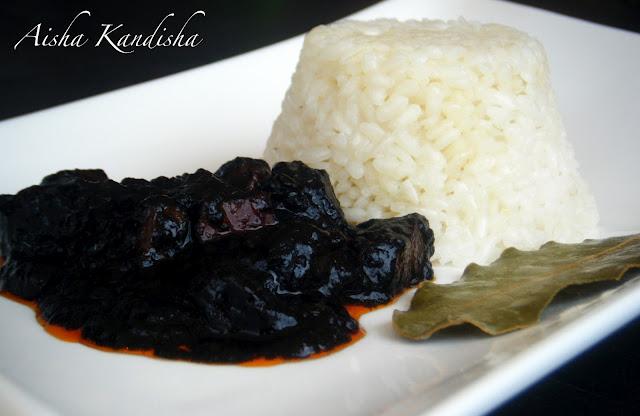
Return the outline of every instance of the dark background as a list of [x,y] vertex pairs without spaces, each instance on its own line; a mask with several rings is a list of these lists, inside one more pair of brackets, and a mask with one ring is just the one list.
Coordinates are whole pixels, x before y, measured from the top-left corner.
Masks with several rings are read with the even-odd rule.
[[[164,0],[139,2],[122,0],[97,2],[73,0],[60,1],[8,0],[0,5],[0,37],[2,44],[0,55],[0,119],[7,118],[159,77],[209,63],[283,40],[306,31],[318,24],[331,22],[377,2],[373,0],[335,0],[313,1],[278,0],[190,0],[179,2]],[[77,13],[83,10],[91,10],[91,16],[81,16],[73,25],[74,33],[85,33],[93,43],[99,38],[102,28],[96,22],[123,23],[127,32],[148,34],[169,12],[177,15],[167,21],[167,25],[174,34],[190,14],[199,9],[206,10],[207,17],[197,16],[189,23],[190,32],[202,34],[205,41],[196,48],[157,48],[152,51],[144,50],[125,55],[117,53],[108,46],[94,48],[88,45],[80,50],[70,47],[35,47],[32,39],[27,39],[14,51],[13,46],[25,33],[42,21],[42,37],[50,26],[58,33],[62,32]],[[634,31],[640,31],[640,0],[521,0],[515,2],[543,8]]]
[[[279,41],[304,32],[316,25],[333,21],[375,3],[371,0],[329,0],[313,2],[286,0],[187,1],[172,3],[168,1],[143,2],[95,2],[70,0],[63,2],[16,1],[3,3],[0,7],[0,37],[2,44],[0,55],[0,119],[12,117],[209,63]],[[640,318],[634,321],[495,411],[495,415],[549,414],[604,415],[623,415],[640,414],[640,354],[638,350],[640,338]],[[177,16],[167,22],[169,27],[179,27],[194,10],[206,10],[207,17],[197,16],[189,23],[190,33],[200,33],[205,41],[196,48],[157,48],[152,51],[142,50],[126,55],[116,53],[109,47],[84,47],[81,54],[76,48],[34,47],[33,40],[26,39],[15,52],[12,47],[26,32],[41,21],[45,30],[50,26],[58,32],[63,31],[75,14],[87,8],[93,15],[80,17],[73,26],[75,33],[86,33],[94,42],[102,30],[96,22],[122,23],[134,33],[147,33],[168,13],[175,12]],[[640,0],[599,1],[595,0],[523,0],[518,2],[640,33]],[[639,60],[640,51],[635,51]]]

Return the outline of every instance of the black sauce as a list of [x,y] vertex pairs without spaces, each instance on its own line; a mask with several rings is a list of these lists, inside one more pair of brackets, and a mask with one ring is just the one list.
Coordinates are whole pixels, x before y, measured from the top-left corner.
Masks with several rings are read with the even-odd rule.
[[0,255],[7,259],[0,271],[0,288],[17,297],[36,303],[42,321],[71,331],[80,330],[81,338],[97,345],[116,349],[151,350],[158,356],[205,362],[243,362],[259,358],[304,358],[349,342],[358,332],[358,322],[347,313],[344,304],[376,306],[387,302],[404,289],[432,277],[433,234],[425,218],[417,214],[385,220],[371,220],[353,227],[346,222],[325,171],[312,169],[300,162],[279,163],[271,170],[264,161],[237,157],[212,174],[204,169],[172,178],[160,177],[151,181],[127,178],[120,183],[110,180],[102,170],[65,170],[44,178],[40,185],[29,187],[14,195],[0,195]]

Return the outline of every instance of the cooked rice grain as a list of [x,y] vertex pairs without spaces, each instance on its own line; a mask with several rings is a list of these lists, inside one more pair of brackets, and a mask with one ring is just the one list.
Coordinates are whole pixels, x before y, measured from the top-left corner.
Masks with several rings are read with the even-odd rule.
[[345,21],[315,28],[306,36],[299,62],[264,154],[268,162],[301,160],[314,167],[327,170],[349,221],[357,222],[418,212],[428,217],[436,236],[436,263],[463,266],[472,261],[485,263],[495,259],[504,248],[511,246],[530,250],[549,240],[575,242],[596,234],[598,217],[595,202],[578,172],[578,167],[555,104],[545,53],[540,43],[520,31],[496,24],[483,25],[464,21],[412,21],[379,20],[367,22]]

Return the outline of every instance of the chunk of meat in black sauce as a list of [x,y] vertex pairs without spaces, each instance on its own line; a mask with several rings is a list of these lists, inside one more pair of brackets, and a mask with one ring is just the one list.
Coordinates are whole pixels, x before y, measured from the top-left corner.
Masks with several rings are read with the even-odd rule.
[[72,330],[81,329],[83,338],[102,346],[133,349],[151,349],[159,356],[205,362],[241,362],[259,358],[303,358],[348,342],[360,328],[343,305],[352,304],[372,306],[386,303],[406,288],[432,277],[433,234],[425,218],[416,214],[385,220],[371,220],[353,227],[347,223],[325,171],[311,169],[301,162],[278,163],[272,169],[262,160],[235,158],[212,173],[203,169],[172,178],[160,177],[150,181],[128,178],[119,183],[111,180],[100,170],[67,170],[45,177],[40,185],[29,187],[14,195],[0,195],[0,254],[7,262],[0,270],[0,287],[11,294],[37,302],[43,321]]

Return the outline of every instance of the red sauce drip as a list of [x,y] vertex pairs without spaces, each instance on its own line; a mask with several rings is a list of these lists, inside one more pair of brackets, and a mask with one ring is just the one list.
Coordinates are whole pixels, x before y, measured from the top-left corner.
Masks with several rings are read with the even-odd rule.
[[[280,357],[271,359],[263,358],[254,359],[246,362],[240,363],[241,366],[253,367],[270,366],[281,364],[287,362],[292,362],[310,359],[315,359],[323,357],[348,347],[354,344],[365,336],[366,332],[361,326],[357,333],[352,335],[352,339],[348,342],[340,345],[330,350],[316,353],[303,359],[285,359]],[[345,305],[345,308],[351,317],[356,320],[367,313],[383,308],[396,301],[404,292],[403,291],[388,303],[371,307],[356,304],[350,305]]]
[[70,330],[60,326],[50,324],[42,319],[38,312],[36,312],[38,321],[43,327],[47,333],[65,342],[75,342],[105,352],[117,352],[150,357],[155,357],[154,349],[142,350],[130,349],[128,348],[118,349],[99,345],[91,341],[82,338],[81,329],[74,330]]
[[[3,290],[0,295],[10,300],[28,307],[34,310],[38,322],[45,330],[49,334],[62,341],[79,343],[92,348],[107,352],[115,352],[131,354],[157,358],[154,353],[153,349],[145,350],[125,349],[116,349],[109,347],[101,346],[82,338],[81,329],[70,330],[60,326],[51,324],[45,321],[41,316],[37,303],[34,301],[25,300]],[[364,337],[366,333],[361,327],[352,337],[350,341],[330,350],[316,353],[303,359],[267,358],[258,358],[238,364],[247,367],[257,367],[272,366],[289,362],[293,362],[310,359],[317,359],[351,346]],[[387,305],[380,305],[373,307],[369,307],[358,305],[346,305],[345,307],[350,316],[357,320],[366,313],[385,307]],[[179,348],[185,351],[189,351],[189,346],[181,345]],[[0,257],[0,268],[3,263],[2,257]],[[389,303],[392,303],[398,298],[396,297]]]
[[56,325],[51,324],[47,322],[42,318],[36,302],[25,300],[3,290],[0,295],[8,299],[26,306],[30,308],[35,312],[38,323],[44,328],[46,332],[58,339],[67,342],[72,342],[79,343],[92,348],[107,352],[119,352],[138,355],[142,355],[150,357],[155,357],[153,349],[145,350],[138,350],[125,348],[123,349],[117,349],[109,347],[104,347],[83,338],[81,334],[81,329],[72,330]]
[[[26,300],[10,293],[6,291],[1,291],[0,294],[1,295],[6,298],[12,301],[26,306],[30,308],[35,311],[39,310],[38,309],[37,302],[33,301]],[[2,261],[2,257],[0,257],[0,268],[3,263]]]
[[[65,328],[61,326],[51,324],[45,321],[42,317],[36,302],[26,300],[5,291],[0,291],[0,295],[12,301],[26,306],[30,308],[35,312],[38,323],[44,328],[46,332],[58,339],[67,342],[75,342],[101,351],[110,352],[116,352],[157,358],[153,349],[144,350],[128,349],[129,348],[118,349],[102,346],[83,338],[81,334],[81,329],[71,330]],[[275,358],[258,358],[238,364],[247,367],[259,367],[272,366],[289,362],[294,362],[304,360],[302,359],[287,359],[280,357]],[[352,318],[357,320],[365,314],[382,308],[395,301],[405,292],[403,292],[386,304],[370,307],[359,305],[345,305],[346,310]],[[330,350],[316,353],[303,359],[317,359],[351,346],[364,337],[366,333],[361,327],[352,337],[350,341]],[[180,345],[178,348],[184,351],[190,351],[188,345]],[[0,268],[4,265],[5,259],[0,256]]]
[[286,359],[281,357],[273,358],[258,358],[244,362],[238,364],[247,367],[261,367],[272,366],[289,362],[293,362],[311,359],[315,359],[320,358],[341,350],[355,343],[364,337],[366,333],[361,327],[354,335],[353,333],[351,340],[332,349],[327,351],[322,351],[311,355],[305,358],[296,358]]

